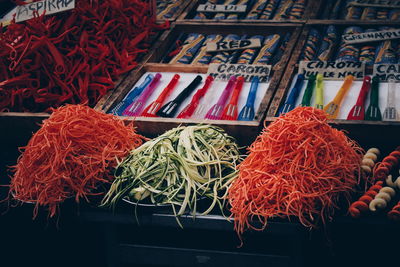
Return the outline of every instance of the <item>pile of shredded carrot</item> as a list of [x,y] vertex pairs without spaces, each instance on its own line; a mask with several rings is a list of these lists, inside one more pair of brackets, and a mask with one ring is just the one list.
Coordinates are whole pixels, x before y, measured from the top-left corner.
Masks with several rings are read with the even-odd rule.
[[228,196],[235,223],[235,229],[240,238],[244,231],[249,228],[262,231],[267,225],[267,220],[274,217],[289,218],[294,215],[305,227],[316,227],[319,221],[325,223],[327,219],[331,219],[340,198],[349,201],[351,193],[359,182],[360,164],[362,156],[362,149],[342,132],[329,126],[324,111],[308,107],[299,107],[280,117],[264,129],[262,133],[250,147],[248,156],[239,166],[239,176],[230,187]]
[[56,109],[49,118],[45,120],[40,130],[33,135],[26,147],[22,147],[22,153],[18,160],[17,165],[12,167],[14,174],[11,180],[10,193],[16,200],[35,203],[34,218],[37,214],[39,206],[46,206],[49,210],[49,216],[53,217],[57,212],[60,203],[66,199],[74,197],[77,202],[82,198],[88,200],[87,196],[102,193],[100,186],[104,183],[110,183],[114,179],[111,171],[117,164],[117,160],[123,158],[133,149],[142,144],[142,137],[136,134],[132,125],[125,125],[123,121],[112,115],[102,113],[82,105],[68,105]]

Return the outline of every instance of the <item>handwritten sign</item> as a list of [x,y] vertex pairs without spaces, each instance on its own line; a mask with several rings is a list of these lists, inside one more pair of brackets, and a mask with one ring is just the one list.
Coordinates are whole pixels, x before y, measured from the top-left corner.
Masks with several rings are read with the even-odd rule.
[[247,6],[248,5],[220,5],[206,4],[202,4],[198,6],[197,11],[198,12],[209,12],[228,13],[242,13],[246,12]]
[[207,43],[207,52],[217,52],[226,51],[241,50],[249,48],[257,48],[261,47],[261,44],[260,39],[244,39],[242,40],[223,41],[213,42]]
[[21,22],[30,19],[34,17],[34,12],[38,12],[39,15],[45,14],[48,15],[69,10],[74,9],[75,7],[75,0],[44,0],[19,6],[16,8],[15,15],[16,22]]
[[390,8],[400,8],[400,1],[392,0],[356,0],[348,3],[347,6],[352,6],[367,7],[371,7]]
[[364,76],[365,70],[365,62],[332,62],[310,61],[301,61],[299,65],[299,69],[298,73],[304,74],[307,79],[311,74],[322,74],[325,80],[342,80],[348,75],[353,75],[356,80],[362,80]]
[[395,29],[391,30],[388,30],[372,32],[359,33],[355,34],[347,34],[342,36],[343,39],[345,43],[363,43],[368,42],[381,41],[393,39],[399,39],[400,37],[400,29]]
[[380,81],[386,81],[390,78],[394,78],[397,82],[400,82],[400,64],[374,64],[373,69],[373,76],[378,76],[380,79]]
[[264,83],[268,82],[270,74],[271,74],[272,66],[268,65],[259,65],[237,64],[221,64],[213,63],[209,65],[208,71],[208,75],[213,76],[215,80],[219,80],[228,81],[230,77],[234,75],[237,76],[242,76],[245,80],[245,82],[251,82],[252,78],[256,76],[259,78],[259,82]]

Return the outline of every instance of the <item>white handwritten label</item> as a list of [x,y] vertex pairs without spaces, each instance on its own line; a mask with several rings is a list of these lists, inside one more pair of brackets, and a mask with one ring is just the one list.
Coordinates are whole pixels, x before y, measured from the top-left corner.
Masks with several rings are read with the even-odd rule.
[[75,7],[75,0],[45,0],[18,6],[16,10],[15,16],[16,22],[21,22],[29,19],[34,18],[34,13],[36,12],[40,15],[44,14],[48,15],[69,10],[76,8]]
[[348,75],[353,75],[356,80],[362,80],[364,76],[365,70],[365,62],[346,62],[342,61],[334,62],[309,61],[308,61],[301,61],[299,65],[299,69],[298,73],[304,74],[307,79],[311,74],[317,75],[315,74],[322,74],[325,80],[342,80]]
[[208,68],[208,75],[213,76],[215,80],[228,81],[232,75],[238,76],[242,76],[245,80],[245,82],[251,82],[253,77],[259,77],[259,82],[264,83],[268,82],[271,73],[272,67],[271,65],[259,65],[237,64],[228,64],[222,63],[224,64],[211,63]]
[[397,82],[400,82],[400,64],[374,64],[373,69],[373,76],[378,76],[380,79],[380,81],[386,81],[390,78],[394,78]]
[[372,32],[359,33],[355,34],[347,34],[342,36],[343,39],[345,43],[363,43],[368,42],[381,41],[393,39],[399,39],[400,37],[400,29],[396,29],[392,30],[388,30]]
[[207,52],[215,52],[228,51],[241,50],[249,48],[257,48],[261,47],[261,44],[260,39],[244,39],[242,40],[223,41],[213,42],[207,43]]
[[228,13],[242,13],[246,12],[247,6],[248,5],[220,5],[206,4],[202,4],[198,6],[197,11],[198,12],[209,12]]
[[356,1],[352,1],[347,4],[349,6],[369,7],[394,8],[400,8],[400,1],[392,0],[354,0]]

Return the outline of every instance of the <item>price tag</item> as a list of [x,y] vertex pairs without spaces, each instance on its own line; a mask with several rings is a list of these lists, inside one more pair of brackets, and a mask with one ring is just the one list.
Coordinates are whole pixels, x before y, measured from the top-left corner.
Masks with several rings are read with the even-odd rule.
[[272,69],[272,65],[259,65],[237,64],[224,64],[226,63],[220,64],[213,63],[209,65],[207,74],[213,76],[217,80],[228,81],[230,77],[234,75],[237,76],[242,76],[245,80],[245,82],[251,82],[252,78],[256,76],[259,78],[259,82],[264,83],[268,82]]
[[361,43],[379,41],[383,41],[393,39],[399,39],[400,37],[400,29],[396,29],[392,30],[387,30],[381,31],[371,32],[352,34],[347,34],[342,36],[343,39],[345,43]]
[[228,13],[242,13],[246,12],[247,6],[248,5],[220,5],[206,4],[202,4],[198,6],[197,11],[198,12],[209,12]]
[[260,39],[244,39],[242,40],[223,41],[213,42],[207,43],[207,52],[219,52],[226,51],[243,50],[249,48],[257,48],[261,47],[261,44]]
[[390,78],[393,78],[397,81],[395,82],[400,82],[400,64],[374,64],[373,69],[373,74],[374,76],[378,76],[380,79],[380,81],[386,81]]
[[16,17],[16,22],[21,22],[29,19],[34,18],[34,12],[38,12],[39,15],[41,15],[45,12],[46,15],[48,15],[70,10],[75,8],[75,0],[45,0],[18,6],[15,11]]
[[353,75],[356,80],[362,80],[364,76],[365,72],[365,62],[332,62],[310,61],[301,61],[299,65],[299,69],[298,73],[304,74],[306,78],[312,74],[322,74],[325,80],[342,80],[348,75]]

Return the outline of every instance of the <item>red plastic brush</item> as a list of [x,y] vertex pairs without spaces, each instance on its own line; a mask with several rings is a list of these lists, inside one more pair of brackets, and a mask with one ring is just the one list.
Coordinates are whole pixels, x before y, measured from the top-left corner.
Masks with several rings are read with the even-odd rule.
[[214,80],[212,76],[208,76],[205,81],[203,88],[199,89],[192,98],[191,102],[183,109],[177,117],[178,118],[190,118],[193,114],[199,104],[200,100],[206,93]]
[[180,74],[175,74],[169,83],[161,93],[155,101],[154,101],[145,108],[141,115],[141,116],[146,117],[156,117],[156,115],[157,111],[161,108],[166,99],[170,94],[175,87],[180,78]]
[[363,82],[357,101],[355,105],[353,106],[348,115],[347,120],[364,120],[365,112],[365,108],[364,106],[366,97],[370,89],[371,85],[371,77],[369,76],[365,76]]
[[237,78],[237,82],[233,92],[229,103],[225,108],[223,112],[222,119],[223,120],[237,120],[238,114],[238,109],[237,105],[240,93],[242,89],[244,82],[244,78],[241,76]]

